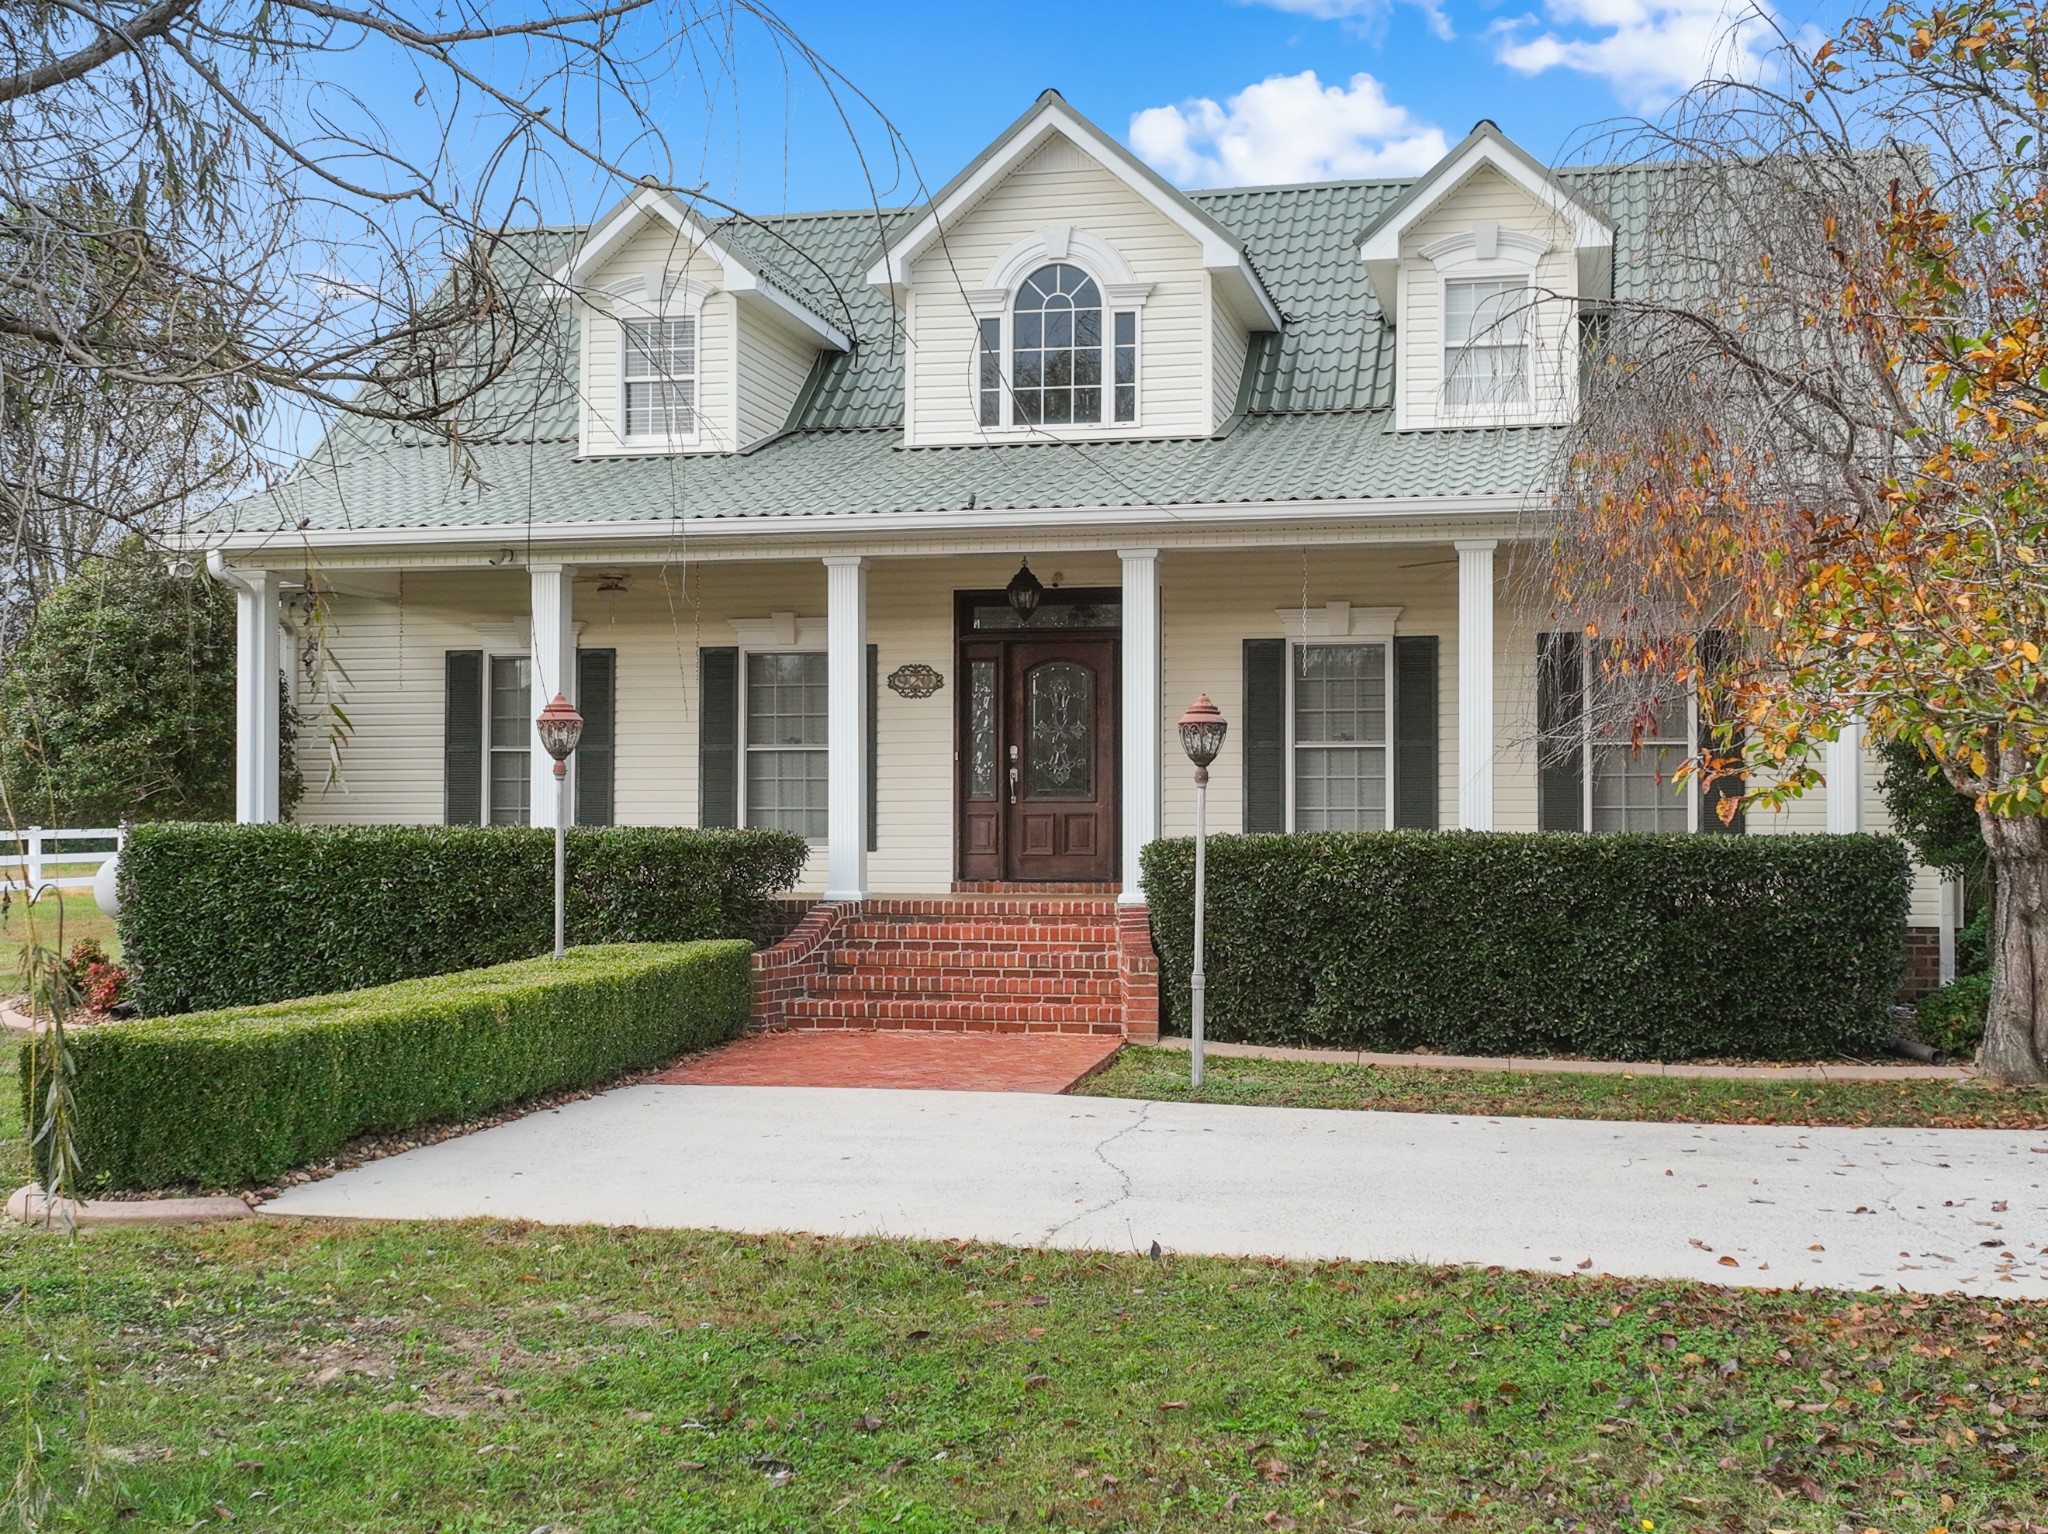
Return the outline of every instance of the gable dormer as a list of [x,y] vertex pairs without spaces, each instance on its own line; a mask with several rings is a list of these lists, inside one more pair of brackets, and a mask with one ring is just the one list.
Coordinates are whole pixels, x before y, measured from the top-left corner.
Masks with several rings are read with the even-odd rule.
[[1490,123],[1484,120],[1440,162],[1398,198],[1363,236],[1360,251],[1396,345],[1396,426],[1401,430],[1565,423],[1577,408],[1581,302],[1608,296],[1613,227]]
[[847,337],[775,284],[748,255],[713,230],[673,193],[642,185],[593,226],[574,256],[554,274],[578,320],[579,454],[589,456],[735,452],[783,430],[821,350],[847,350]]
[[1232,413],[1251,335],[1280,328],[1281,318],[1238,238],[1050,90],[871,256],[869,281],[888,293],[902,313],[906,336],[905,439],[907,446],[1210,435]]

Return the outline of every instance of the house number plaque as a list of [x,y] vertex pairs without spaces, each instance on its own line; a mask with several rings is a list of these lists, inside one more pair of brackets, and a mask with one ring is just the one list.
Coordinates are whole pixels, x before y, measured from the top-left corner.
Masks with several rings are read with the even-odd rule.
[[932,696],[944,685],[942,675],[931,666],[921,663],[910,663],[898,667],[888,675],[887,684],[891,691],[905,698],[920,699]]

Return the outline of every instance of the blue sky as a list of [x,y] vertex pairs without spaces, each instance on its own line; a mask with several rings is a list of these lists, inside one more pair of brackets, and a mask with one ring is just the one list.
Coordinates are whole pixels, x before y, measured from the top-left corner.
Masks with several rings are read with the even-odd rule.
[[[886,6],[791,0],[779,12],[797,34],[875,102],[906,139],[928,189],[941,184],[1048,85],[1185,186],[1409,174],[1429,164],[1480,117],[1491,117],[1540,158],[1555,159],[1584,144],[1589,126],[1631,114],[1656,112],[1713,65],[1754,73],[1772,39],[1754,11],[1735,0],[1121,0],[1089,6],[908,0]],[[796,75],[786,84],[773,52],[742,32],[732,76],[709,115],[699,90],[678,94],[663,123],[684,181],[701,174],[710,192],[755,212],[864,205],[868,197],[860,161],[821,87]],[[1838,6],[1764,12],[1795,36],[1838,25]],[[911,189],[882,167],[883,199],[906,201]],[[872,159],[886,145],[872,120],[857,135]]]

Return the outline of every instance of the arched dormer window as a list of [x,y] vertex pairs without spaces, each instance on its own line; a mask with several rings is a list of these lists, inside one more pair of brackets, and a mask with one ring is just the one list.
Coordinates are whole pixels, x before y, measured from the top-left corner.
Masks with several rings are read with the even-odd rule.
[[[1085,269],[1069,261],[1054,260],[1031,271],[1018,285],[1005,318],[985,317],[980,321],[977,376],[978,418],[983,427],[1130,424],[1137,422],[1138,327],[1136,309],[1105,305],[1103,289]],[[1112,298],[1125,296],[1130,284],[1112,284]]]

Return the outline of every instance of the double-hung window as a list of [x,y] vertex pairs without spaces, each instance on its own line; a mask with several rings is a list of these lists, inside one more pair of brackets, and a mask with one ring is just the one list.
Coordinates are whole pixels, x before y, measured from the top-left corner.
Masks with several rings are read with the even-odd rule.
[[1589,724],[1586,747],[1587,819],[1594,832],[1650,832],[1683,833],[1698,829],[1699,793],[1678,791],[1677,775],[1693,752],[1692,703],[1689,698],[1660,702],[1635,719],[1606,726]]
[[530,664],[527,656],[493,656],[489,658],[488,713],[488,819],[491,824],[527,824],[530,818],[530,758],[533,711],[531,704]]
[[[1704,722],[1700,700],[1689,687],[1667,681],[1662,697],[1650,696],[1642,675],[1619,682],[1603,672],[1603,656],[1579,634],[1566,632],[1539,635],[1537,662],[1538,824],[1540,830],[1649,833],[1741,833],[1745,827],[1739,804],[1743,788],[1739,773],[1680,776],[1706,750],[1720,759],[1741,752],[1739,729],[1727,740]],[[1710,668],[1726,646],[1722,635],[1701,635],[1700,649]],[[1736,800],[1735,813],[1723,819],[1722,801]]]
[[1389,727],[1391,687],[1391,644],[1378,641],[1362,643],[1319,643],[1295,645],[1290,670],[1290,799],[1292,828],[1297,831],[1380,830],[1390,826],[1391,774]]
[[745,825],[793,832],[817,842],[828,836],[828,656],[820,651],[753,651],[745,655]]
[[696,317],[629,321],[622,323],[622,387],[625,436],[628,442],[675,442],[693,437],[697,429],[698,346]]
[[1136,310],[1106,308],[1101,287],[1080,266],[1056,261],[1033,272],[1020,286],[1008,312],[1008,370],[1005,374],[1004,319],[982,318],[978,327],[975,383],[978,421],[983,427],[1134,424],[1138,416],[1138,318]]
[[1447,280],[1444,295],[1444,395],[1446,408],[1453,413],[1475,414],[1527,408],[1530,400],[1529,367],[1529,285],[1518,279]]

